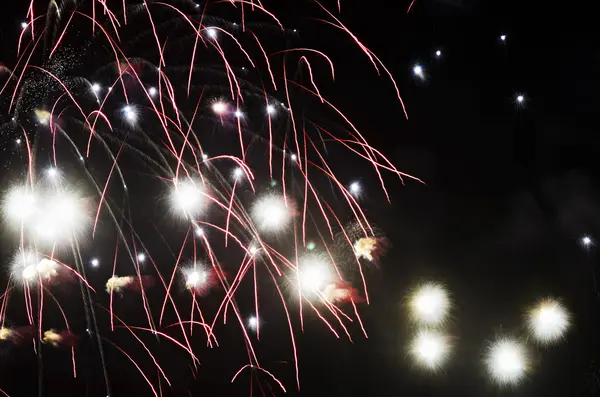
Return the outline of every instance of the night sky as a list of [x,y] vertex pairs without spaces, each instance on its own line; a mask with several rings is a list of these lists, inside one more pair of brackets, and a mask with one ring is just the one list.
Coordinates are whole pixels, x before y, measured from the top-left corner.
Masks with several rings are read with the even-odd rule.
[[[341,21],[388,66],[398,84],[410,118],[406,121],[390,80],[376,74],[366,57],[347,36],[310,18],[319,15],[317,6],[298,3],[303,16],[279,4],[265,4],[283,14],[287,26],[298,26],[295,44],[327,51],[336,66],[336,83],[330,83],[326,64],[314,72],[328,98],[349,116],[373,146],[379,148],[402,171],[422,179],[426,185],[407,180],[405,185],[390,175],[384,177],[392,199],[389,205],[373,170],[339,151],[332,151],[328,159],[342,181],[360,180],[365,192],[361,203],[369,217],[391,244],[381,263],[366,270],[371,303],[358,305],[369,339],[365,339],[357,326],[352,328],[353,343],[343,336],[338,339],[314,316],[307,318],[304,334],[297,332],[301,394],[305,396],[584,396],[600,394],[599,332],[600,296],[593,285],[599,258],[595,249],[580,246],[582,236],[600,239],[598,104],[600,84],[600,29],[584,19],[593,9],[562,3],[459,0],[416,0],[407,16],[408,2],[342,0]],[[499,335],[524,336],[523,321],[526,308],[545,296],[559,297],[572,314],[573,325],[563,342],[547,348],[532,347],[532,372],[515,388],[501,388],[490,381],[481,362],[486,346]],[[187,354],[145,335],[175,386],[171,390],[163,383],[163,396],[248,395],[250,391],[248,372],[231,385],[231,377],[247,360],[238,327],[220,327],[220,349],[208,350],[199,341],[197,353],[202,363],[195,381]],[[407,321],[406,296],[415,283],[438,280],[448,287],[455,305],[447,331],[454,337],[454,353],[441,370],[434,374],[414,367],[405,348],[416,328]],[[102,396],[104,383],[95,343],[83,331],[78,346],[79,376],[72,380],[69,349],[44,352],[44,396]],[[296,395],[291,345],[284,312],[266,304],[258,351],[264,367],[277,374],[289,390],[287,395]],[[0,387],[13,397],[36,395],[38,374],[35,355],[30,345],[0,349]],[[106,357],[114,396],[152,395],[140,374],[123,355],[113,350]],[[140,204],[130,215],[144,229],[177,227],[160,211],[160,202],[145,191],[142,177],[127,187]],[[8,6],[0,16],[0,62],[13,66],[16,40],[27,6]],[[14,150],[14,136],[2,131],[3,188],[18,172],[22,158]],[[114,254],[114,231],[106,230],[86,248],[86,258],[101,257],[109,264]],[[168,250],[153,236],[145,243],[156,261],[170,262],[177,245]],[[128,320],[145,318],[139,299],[120,303]],[[108,337],[128,352],[144,357],[140,348],[129,336]],[[2,236],[1,259],[7,262],[14,252],[14,237]],[[70,302],[74,329],[85,330],[83,309]],[[95,276],[100,295],[111,269],[100,269]],[[97,308],[102,333],[108,332],[108,315]],[[416,63],[424,68],[424,80],[412,74]],[[56,292],[64,300],[81,298],[76,293]],[[266,301],[279,299],[275,290],[264,292]],[[152,306],[163,304],[159,293],[150,296]],[[142,364],[156,380],[152,363]],[[240,303],[251,313],[252,302]],[[252,395],[261,395],[255,383]],[[334,1],[324,3],[333,10]]]

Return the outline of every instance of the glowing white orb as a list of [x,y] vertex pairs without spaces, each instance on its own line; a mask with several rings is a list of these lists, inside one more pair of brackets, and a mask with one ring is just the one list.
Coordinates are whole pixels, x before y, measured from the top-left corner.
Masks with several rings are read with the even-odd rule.
[[589,236],[585,236],[580,239],[581,243],[584,247],[588,247],[592,245],[593,245],[593,241]]
[[123,109],[123,114],[126,120],[131,123],[135,123],[137,120],[138,115],[134,107],[130,106],[131,105],[126,105]]
[[244,172],[241,167],[236,167],[233,171],[233,175],[234,179],[239,179],[243,177],[244,176]]
[[25,22],[21,22],[21,25],[22,29],[26,29],[28,25],[29,24]]
[[137,258],[138,262],[143,263],[146,259],[146,254],[142,252],[137,255]]
[[202,159],[206,161],[209,157],[207,154],[202,154]]
[[297,155],[295,154],[291,154],[290,159],[291,157],[291,160],[295,162],[296,160],[297,162]]
[[227,111],[227,103],[226,103],[222,101],[217,101],[212,104],[212,109],[214,113],[218,115],[222,115],[226,113]]
[[522,95],[518,95],[516,98],[516,99],[518,103],[522,103],[524,100],[524,96]]
[[531,335],[540,343],[547,344],[560,340],[569,327],[570,323],[570,317],[566,309],[557,301],[550,299],[544,299],[534,308],[528,313],[527,322],[527,326]]
[[44,205],[43,209],[37,214],[35,221],[34,229],[38,237],[52,243],[60,242],[65,240],[69,241],[73,234],[81,231],[89,219],[86,212],[83,207],[82,201],[76,194],[67,192],[60,192],[48,198]]
[[423,78],[424,76],[424,72],[422,66],[417,64],[413,67],[413,71],[414,75],[420,78]]
[[451,304],[448,293],[442,285],[435,283],[426,283],[415,291],[410,300],[410,309],[413,320],[424,325],[439,325],[445,321],[449,312]]
[[266,112],[270,115],[271,115],[275,114],[276,110],[274,106],[269,104],[269,105],[266,106]]
[[333,277],[329,262],[319,255],[309,255],[301,258],[298,273],[298,282],[301,289],[304,293],[310,293],[319,292],[328,284],[332,281]]
[[200,227],[196,227],[195,232],[196,236],[198,236],[199,237],[204,235],[204,230]]
[[148,93],[151,97],[155,97],[158,93],[158,90],[154,87],[150,87],[148,91]]
[[29,265],[23,269],[22,274],[23,280],[28,281],[30,281],[34,279],[37,275],[37,270],[35,265]]
[[252,256],[258,252],[258,248],[256,246],[252,245],[253,246],[250,246],[248,250]]
[[23,222],[31,218],[37,212],[37,208],[36,204],[37,200],[34,192],[26,186],[19,187],[16,187],[9,191],[4,200],[3,207],[5,216],[10,219],[21,222]]
[[189,179],[181,181],[175,181],[171,195],[171,202],[174,209],[187,217],[199,214],[202,210],[205,204],[202,186],[199,182],[195,182]]
[[290,210],[286,205],[285,198],[281,195],[272,194],[260,198],[256,200],[252,207],[251,212],[252,217],[258,229],[265,232],[278,232],[284,230],[289,225],[291,218],[291,214]]
[[94,267],[98,267],[100,263],[99,260],[100,259],[94,258],[90,261],[90,264]]
[[206,33],[210,38],[215,39],[217,37],[218,33],[217,29],[213,28],[207,28],[206,31]]
[[501,41],[505,41],[506,39],[506,35],[501,35],[500,38]]
[[243,118],[243,114],[241,110],[237,109],[234,113],[234,116],[237,118]]
[[443,54],[442,53],[440,50],[437,50],[435,53],[436,56],[439,57]]
[[357,196],[360,194],[361,190],[361,186],[359,182],[352,182],[349,187],[349,190],[352,195]]
[[49,167],[46,172],[49,177],[52,178],[56,178],[59,174],[58,170],[54,167]]
[[19,146],[20,145],[22,141],[19,137],[17,140],[16,138],[16,142]]
[[94,94],[98,94],[101,90],[101,88],[100,84],[96,83],[94,83],[93,85],[92,83],[91,89]]
[[517,385],[524,377],[528,369],[529,363],[525,346],[515,340],[507,338],[502,338],[493,343],[490,347],[485,358],[485,363],[488,373],[492,380],[502,385]]
[[257,316],[251,316],[248,320],[247,324],[250,329],[255,330],[258,328],[258,323],[259,325],[258,319],[255,317]]
[[207,282],[208,278],[208,274],[205,270],[194,268],[184,269],[183,271],[185,278],[185,282],[188,289],[191,289],[200,287]]
[[449,337],[436,331],[426,330],[419,330],[417,334],[410,344],[409,349],[410,353],[417,364],[429,370],[435,370],[441,367],[448,358],[451,351],[451,345],[449,342]]

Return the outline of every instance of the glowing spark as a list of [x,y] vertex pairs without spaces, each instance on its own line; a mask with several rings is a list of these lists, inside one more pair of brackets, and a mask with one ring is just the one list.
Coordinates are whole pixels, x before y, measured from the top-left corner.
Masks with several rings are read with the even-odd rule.
[[216,38],[218,34],[217,29],[213,28],[208,28],[207,27],[206,32],[208,36],[209,37],[213,39],[217,39]]
[[585,236],[580,239],[581,243],[584,247],[588,247],[593,245],[593,241],[589,236]]
[[304,293],[309,293],[320,292],[326,285],[330,283],[332,279],[332,275],[329,263],[319,255],[308,255],[300,260],[299,271],[299,283],[300,287]]
[[276,110],[274,106],[269,104],[266,108],[266,112],[270,115],[271,115],[275,114]]
[[297,160],[297,155],[295,154],[291,154],[290,158],[291,158],[292,161],[296,162]]
[[13,336],[13,332],[12,330],[8,328],[3,327],[1,328],[0,329],[0,341],[5,341],[9,339]]
[[243,113],[239,109],[235,111],[234,114],[236,118],[243,118]]
[[354,245],[355,254],[360,258],[363,258],[373,262],[374,259],[373,254],[374,254],[378,244],[378,240],[373,237],[363,237],[356,241]]
[[222,101],[216,101],[218,102],[213,103],[212,108],[213,112],[218,115],[222,115],[226,113],[227,111],[227,103],[226,103]]
[[20,222],[30,219],[37,211],[35,194],[25,186],[24,186],[11,189],[5,198],[3,205],[4,213],[7,218]]
[[76,233],[81,231],[89,219],[87,212],[83,209],[81,200],[75,193],[60,192],[50,197],[44,204],[43,210],[38,213],[36,218],[35,229],[38,237],[46,239],[49,242],[61,242],[60,240],[68,241]]
[[289,225],[291,218],[290,210],[286,205],[285,198],[280,195],[271,194],[260,198],[253,204],[251,212],[253,218],[259,230],[269,232],[279,232],[285,229]]
[[249,250],[250,254],[253,255],[257,253],[258,252],[258,248],[256,246],[252,245],[253,246],[250,246],[248,250]]
[[208,281],[208,273],[204,270],[196,269],[190,268],[192,269],[184,269],[183,271],[185,278],[186,287],[189,289],[197,289],[203,285]]
[[16,138],[16,142],[19,146],[20,145],[22,141],[19,137],[17,140]]
[[203,210],[205,203],[202,188],[200,184],[188,179],[189,180],[175,181],[171,196],[171,202],[174,210],[181,213],[185,216],[191,216],[199,214]]
[[233,172],[233,175],[234,179],[239,179],[243,177],[244,176],[244,172],[243,171],[240,167],[236,167]]
[[435,53],[436,56],[439,57],[443,54],[442,53],[440,50],[437,50]]
[[148,92],[151,97],[155,97],[158,93],[158,90],[154,87],[150,87],[148,91]]
[[418,77],[422,79],[424,78],[424,71],[422,67],[423,66],[416,64],[413,68],[413,74]]
[[506,338],[502,338],[491,345],[485,359],[485,363],[488,373],[492,380],[503,385],[508,384],[517,385],[523,378],[527,371],[529,363],[525,347],[520,343],[514,340]]
[[146,259],[146,254],[144,253],[139,253],[137,256],[137,260],[141,263],[143,263]]
[[123,114],[126,120],[130,123],[135,123],[137,120],[137,116],[138,116],[136,111],[132,106],[128,105],[126,105],[123,109]]
[[451,351],[451,345],[447,336],[438,332],[429,330],[420,330],[410,344],[410,353],[417,364],[429,370],[435,370],[441,367],[448,358]]
[[101,88],[100,84],[96,83],[94,83],[91,88],[92,92],[97,95],[98,94],[100,93],[101,89]]
[[518,103],[522,103],[524,100],[524,96],[522,95],[518,95],[516,98],[516,99]]
[[56,178],[58,175],[58,171],[55,167],[51,167],[46,171],[48,175],[48,176],[52,178]]
[[37,109],[34,110],[37,119],[40,124],[44,125],[48,125],[50,120],[51,114],[51,113],[45,110]]
[[199,237],[204,235],[204,230],[202,228],[198,227],[195,230],[195,235]]
[[506,35],[501,35],[500,38],[501,41],[505,41],[506,39]]
[[434,283],[426,283],[419,288],[413,295],[410,301],[410,305],[411,315],[414,321],[427,325],[438,325],[443,323],[447,318],[450,307],[450,300],[447,292],[442,285]]
[[21,27],[22,29],[26,29],[28,25],[29,24],[25,22],[21,22]]
[[359,182],[352,182],[349,187],[349,190],[352,195],[356,197],[360,195],[361,190],[361,186]]
[[206,160],[210,157],[206,154],[203,154],[202,157],[203,160]]
[[252,330],[256,330],[258,328],[258,324],[259,326],[258,320],[255,316],[251,316],[248,320],[247,325],[248,323],[248,327]]
[[93,258],[90,262],[90,263],[92,267],[97,268],[99,265],[100,264],[99,259],[95,258]]
[[59,345],[62,340],[63,339],[61,335],[57,333],[53,330],[49,330],[44,332],[43,342],[51,344],[55,346]]
[[531,335],[541,344],[547,344],[552,343],[562,338],[570,325],[569,315],[564,307],[556,300],[546,299],[539,302],[537,306],[528,312],[527,322],[527,326]]

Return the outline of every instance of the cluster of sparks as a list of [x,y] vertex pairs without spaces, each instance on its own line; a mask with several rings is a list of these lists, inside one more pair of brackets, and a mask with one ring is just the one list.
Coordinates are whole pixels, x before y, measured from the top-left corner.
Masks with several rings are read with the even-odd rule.
[[[376,236],[359,202],[364,189],[360,182],[341,182],[320,145],[330,140],[358,155],[372,166],[389,201],[383,176],[386,172],[401,180],[418,179],[400,172],[381,152],[369,145],[356,126],[321,93],[313,75],[313,64],[323,65],[334,77],[334,64],[327,55],[315,49],[294,47],[272,52],[256,32],[247,27],[247,15],[263,15],[284,34],[297,33],[297,29],[286,30],[275,14],[256,1],[231,0],[230,6],[240,14],[241,24],[208,17],[209,7],[181,2],[123,1],[122,7],[111,8],[102,0],[51,2],[44,14],[35,14],[39,4],[32,0],[17,44],[18,58],[12,68],[0,67],[0,97],[8,99],[10,122],[1,127],[19,134],[16,143],[27,153],[26,179],[6,190],[3,200],[3,212],[18,237],[9,282],[0,307],[0,341],[29,341],[40,355],[39,343],[72,348],[74,377],[76,373],[76,338],[69,325],[67,314],[50,290],[58,283],[79,284],[90,337],[96,337],[106,381],[106,395],[112,395],[103,350],[107,342],[134,360],[107,338],[122,325],[132,334],[148,332],[165,339],[188,352],[195,367],[198,359],[191,346],[192,331],[185,324],[203,326],[208,347],[218,347],[216,325],[220,317],[234,316],[243,331],[249,362],[233,377],[232,382],[246,367],[286,391],[276,376],[262,367],[247,329],[260,338],[261,320],[259,278],[268,280],[279,297],[289,326],[297,384],[300,388],[292,313],[282,290],[291,289],[303,332],[305,311],[313,312],[338,338],[343,334],[352,341],[350,325],[356,326],[366,336],[357,305],[369,300],[363,267],[383,254],[384,240]],[[129,216],[110,199],[117,185],[127,192],[126,176],[120,166],[122,152],[133,152],[163,184],[172,219],[188,231],[179,248],[179,256],[166,275],[160,272],[148,246],[139,251],[140,239]],[[112,276],[103,282],[110,299],[110,331],[101,333],[95,313],[98,279],[86,273],[85,262],[95,270],[104,262],[97,256],[83,261],[85,246],[94,244],[96,233],[106,218],[118,229],[116,246],[126,247],[131,263],[127,266],[118,262],[115,249]],[[90,76],[74,76],[79,48],[68,43],[87,29],[92,36],[87,46],[108,49],[112,75],[104,81]],[[186,83],[174,83],[171,64],[182,70],[178,58],[168,60],[169,42],[160,27],[165,14],[182,22],[189,40]],[[129,56],[123,38],[135,17],[151,25],[150,44],[159,60],[158,65]],[[349,136],[341,138],[309,117],[292,98],[292,89],[315,98],[339,119]],[[204,145],[208,140],[195,122],[201,119],[211,120],[212,125],[230,129],[238,148],[209,156]],[[196,70],[201,48],[216,55],[225,82],[214,96]],[[391,79],[403,108],[397,85],[383,63],[347,29],[334,12],[315,1],[331,25],[340,28],[370,60],[377,71]],[[131,291],[139,295],[148,321],[143,327],[116,316],[119,303]],[[29,324],[11,328],[6,325],[8,296],[21,286]],[[49,296],[63,314],[65,331],[45,330],[42,312]],[[253,313],[244,316],[235,298],[242,283],[253,284]],[[173,295],[179,278],[192,301],[189,319],[185,318]],[[109,174],[100,181],[87,166],[103,155],[112,163]],[[146,347],[159,373],[155,382],[142,373],[154,395],[159,396],[161,382],[171,383],[166,374]],[[51,166],[40,172],[39,144],[51,135]],[[329,183],[343,200],[333,205],[318,188],[316,175]],[[215,314],[202,309],[201,299],[220,290],[221,303]],[[342,263],[332,243],[340,236],[353,255],[349,263]],[[293,55],[308,74],[308,79],[290,79],[289,58]],[[146,294],[149,288],[163,288],[163,307],[150,307]],[[253,99],[260,98],[262,128],[252,126]],[[67,170],[75,165],[89,178],[76,186]],[[350,223],[359,235],[346,232],[348,225],[337,214],[341,207],[355,217]],[[252,69],[262,88],[238,77]],[[263,154],[258,165],[248,153],[257,144]],[[168,310],[174,311],[179,322],[167,326],[164,319]],[[225,262],[214,244],[224,241],[229,256]],[[360,274],[360,286],[353,285],[349,272]],[[229,60],[241,54],[245,66],[240,67]],[[122,225],[131,225],[132,238],[127,237]],[[180,329],[179,337],[168,335],[167,329]],[[69,145],[70,157],[57,144]],[[238,267],[223,266],[237,260],[241,256]],[[191,249],[194,257],[186,262],[185,254]],[[210,150],[219,151],[218,141]],[[141,139],[146,147],[136,148]],[[118,150],[110,149],[117,140]]]
[[[452,302],[449,294],[443,285],[436,283],[425,283],[414,291],[409,300],[409,314],[411,319],[418,327],[415,335],[408,347],[409,353],[417,365],[429,370],[436,371],[444,365],[452,353],[453,339],[445,330],[448,323]],[[510,336],[500,336],[487,347],[484,357],[484,364],[491,380],[500,385],[516,385],[525,378],[531,370],[531,361],[526,341]],[[526,328],[528,332],[529,339],[538,345],[545,346],[556,343],[563,339],[570,324],[570,316],[560,301],[547,298],[540,301],[526,313]]]

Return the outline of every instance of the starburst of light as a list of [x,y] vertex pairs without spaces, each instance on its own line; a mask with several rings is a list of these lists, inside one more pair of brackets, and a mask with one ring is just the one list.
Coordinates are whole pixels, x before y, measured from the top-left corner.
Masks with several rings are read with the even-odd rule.
[[516,98],[517,103],[521,104],[522,103],[524,102],[524,96],[522,95],[517,95]]
[[100,84],[96,83],[93,83],[91,87],[92,92],[97,95],[100,93],[101,89],[102,89]]
[[441,367],[449,357],[451,350],[450,338],[448,336],[436,331],[428,330],[419,330],[414,338],[411,342],[409,347],[409,351],[416,364],[430,370],[435,370]]
[[138,262],[142,263],[145,262],[146,258],[146,254],[142,252],[137,255],[137,258]]
[[3,208],[5,217],[11,220],[22,222],[31,218],[37,211],[37,198],[33,191],[27,186],[19,186],[10,190],[4,199]]
[[422,66],[418,64],[413,67],[413,74],[417,77],[421,79],[425,78],[424,77],[424,71]]
[[485,359],[485,365],[491,379],[495,382],[502,385],[516,385],[524,378],[528,370],[529,362],[526,349],[524,345],[517,341],[509,338],[501,338],[495,342],[490,346]]
[[138,119],[138,115],[136,110],[133,106],[129,105],[125,105],[122,111],[125,119],[125,120],[129,122],[130,124],[134,124],[137,120]]
[[330,263],[320,255],[316,254],[309,254],[300,259],[298,281],[300,287],[303,293],[308,295],[317,292],[321,292],[326,285],[332,281],[333,277]]
[[186,287],[189,289],[197,289],[202,287],[208,280],[208,274],[205,270],[200,267],[195,266],[190,268],[184,269],[182,271],[184,275]]
[[568,329],[570,324],[570,317],[567,311],[559,301],[548,299],[543,299],[535,307],[528,312],[527,321],[527,327],[532,337],[538,342],[542,344],[549,344],[557,341],[563,338],[565,333]]
[[217,101],[212,104],[212,109],[214,113],[220,116],[226,113],[227,111],[228,106],[226,102],[221,101]]
[[258,328],[259,324],[259,322],[256,316],[250,316],[247,322],[248,326],[251,330],[255,330]]
[[437,50],[435,53],[436,56],[439,57],[443,54],[442,53],[441,50]]
[[148,93],[151,97],[155,97],[158,93],[158,90],[154,87],[150,87],[148,91]]
[[276,110],[274,106],[270,104],[266,106],[266,112],[270,115],[274,115],[276,112]]
[[216,39],[218,35],[218,32],[216,28],[214,28],[210,27],[206,29],[206,35],[212,39]]
[[200,182],[197,182],[190,179],[183,180],[175,181],[171,193],[171,202],[173,210],[186,217],[197,215],[201,213],[206,203],[204,196],[203,188]]
[[96,268],[98,267],[100,263],[99,259],[95,258],[94,258],[92,259],[91,259],[90,263],[92,267]]
[[57,243],[68,241],[83,230],[89,219],[88,214],[82,204],[82,200],[76,193],[63,191],[52,195],[48,199],[44,204],[44,209],[37,214],[34,225],[34,229],[38,237],[48,242]]
[[265,232],[279,232],[285,229],[289,225],[291,218],[290,208],[286,204],[285,199],[282,195],[270,194],[265,196],[258,198],[252,206],[251,213],[253,219],[258,229]]
[[350,193],[354,196],[357,197],[360,195],[361,191],[361,187],[360,183],[355,181],[350,184],[349,189]]
[[425,325],[433,326],[438,325],[446,321],[451,305],[449,295],[445,288],[441,285],[436,283],[425,283],[416,290],[412,295],[409,302],[410,308],[410,313],[413,320],[418,323]]

